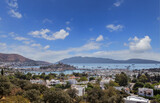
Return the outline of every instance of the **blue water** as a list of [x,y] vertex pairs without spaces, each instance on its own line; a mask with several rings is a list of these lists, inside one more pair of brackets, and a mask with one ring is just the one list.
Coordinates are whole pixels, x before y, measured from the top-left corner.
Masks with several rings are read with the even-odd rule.
[[[160,68],[160,64],[113,64],[97,63],[70,63],[70,65],[72,65],[79,69],[131,69],[129,70],[138,69],[145,69],[156,68]],[[73,72],[80,73],[85,72],[85,70],[65,70],[67,71],[57,72],[45,72],[45,74],[54,73],[58,74],[62,73],[67,74],[72,74]],[[27,71],[25,73],[31,72],[32,73],[37,74],[41,73],[40,74],[44,72],[38,71]],[[22,67],[25,68],[31,68],[29,67]],[[35,68],[40,68],[36,66]],[[32,68],[34,68],[33,65]]]
[[68,71],[55,72],[48,72],[34,71],[26,71],[25,73],[27,74],[29,72],[33,74],[37,74],[36,75],[43,73],[48,74],[53,73],[58,74],[62,73],[67,74],[73,74],[73,72],[78,73],[82,73],[86,71],[84,70],[66,70]]
[[70,65],[72,65],[78,68],[91,69],[127,69],[127,68],[131,70],[136,69],[145,69],[156,68],[160,68],[160,64],[113,64],[99,63],[70,63]]

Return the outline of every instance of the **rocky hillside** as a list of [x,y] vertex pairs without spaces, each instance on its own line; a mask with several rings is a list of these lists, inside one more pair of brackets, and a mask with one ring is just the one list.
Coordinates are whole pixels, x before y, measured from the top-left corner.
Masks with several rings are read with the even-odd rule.
[[6,54],[0,53],[0,62],[33,62],[34,60],[29,59],[17,54]]
[[50,63],[42,61],[36,61],[22,56],[18,54],[8,54],[0,53],[0,62],[3,63],[10,63],[10,65],[15,66],[13,65],[20,66],[35,66],[38,65],[36,66],[41,65],[49,65]]

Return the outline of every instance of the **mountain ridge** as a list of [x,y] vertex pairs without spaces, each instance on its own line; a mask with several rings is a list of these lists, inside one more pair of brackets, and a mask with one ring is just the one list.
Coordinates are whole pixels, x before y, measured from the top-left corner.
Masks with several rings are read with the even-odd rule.
[[92,57],[85,57],[77,56],[75,57],[67,58],[59,61],[59,62],[66,63],[160,63],[160,61],[151,60],[145,59],[140,59],[136,58],[125,60],[116,60],[108,58],[104,58]]

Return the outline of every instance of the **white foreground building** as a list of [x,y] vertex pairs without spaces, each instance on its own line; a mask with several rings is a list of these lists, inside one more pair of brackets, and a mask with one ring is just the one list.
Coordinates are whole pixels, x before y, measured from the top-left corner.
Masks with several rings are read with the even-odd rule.
[[138,95],[149,97],[153,97],[154,96],[153,91],[153,89],[145,88],[138,88]]
[[85,93],[85,86],[83,87],[79,85],[72,85],[71,87],[72,89],[76,89],[77,91],[77,95],[79,96],[83,96]]
[[141,97],[135,96],[129,96],[126,98],[124,98],[125,103],[149,103],[151,102],[147,99]]

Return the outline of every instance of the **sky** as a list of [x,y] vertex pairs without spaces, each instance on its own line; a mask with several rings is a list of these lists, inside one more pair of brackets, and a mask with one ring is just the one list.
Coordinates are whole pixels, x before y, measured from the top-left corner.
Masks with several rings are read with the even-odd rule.
[[19,54],[31,59],[38,60],[48,61],[53,63],[65,58],[76,56],[99,57],[124,60],[135,58],[145,59],[156,60],[160,61],[160,0],[0,0],[0,53],[14,53]]

